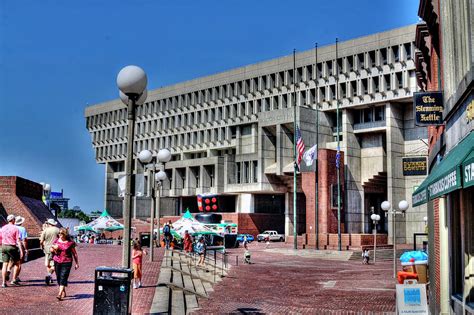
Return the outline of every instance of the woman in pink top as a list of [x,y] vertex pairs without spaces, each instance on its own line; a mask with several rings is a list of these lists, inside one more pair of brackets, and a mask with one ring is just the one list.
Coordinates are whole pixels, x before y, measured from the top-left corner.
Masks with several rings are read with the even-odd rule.
[[59,234],[59,238],[55,240],[51,248],[51,252],[54,254],[53,259],[55,263],[55,271],[57,276],[57,280],[59,287],[59,293],[57,299],[61,301],[66,295],[65,287],[67,287],[70,271],[72,267],[73,259],[75,262],[75,269],[79,268],[78,259],[77,253],[75,247],[75,242],[71,241],[68,235],[68,231],[61,227]]
[[141,287],[142,269],[142,263],[143,255],[144,255],[148,254],[143,250],[142,250],[140,242],[136,241],[133,245],[132,257],[134,276],[134,283],[133,287],[136,289],[140,287]]

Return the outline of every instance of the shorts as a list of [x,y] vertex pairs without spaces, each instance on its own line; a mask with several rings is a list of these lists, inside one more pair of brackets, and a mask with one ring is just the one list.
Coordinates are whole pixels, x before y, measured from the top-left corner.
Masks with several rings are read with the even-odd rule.
[[54,261],[52,255],[52,253],[45,253],[45,266],[48,268],[53,268],[54,266]]
[[9,263],[11,260],[14,264],[15,263],[20,261],[20,253],[18,247],[10,245],[2,245],[2,262],[5,263]]
[[141,278],[142,276],[142,265],[140,264],[133,263],[133,266],[134,278]]

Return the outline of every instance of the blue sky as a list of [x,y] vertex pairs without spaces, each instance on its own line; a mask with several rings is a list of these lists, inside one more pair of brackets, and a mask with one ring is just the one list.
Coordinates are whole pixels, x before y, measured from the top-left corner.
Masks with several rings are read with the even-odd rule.
[[367,0],[301,1],[252,0],[228,1],[215,1],[101,0],[62,1],[58,0],[27,1],[1,0],[0,5],[0,175],[17,175],[34,181],[51,183],[54,192],[64,188],[65,195],[71,199],[70,207],[78,205],[87,212],[103,208],[104,184],[104,166],[96,164],[83,113],[86,106],[117,98],[116,75],[124,65],[133,64],[141,66],[148,74],[148,89],[153,89],[170,84],[289,54],[294,48],[299,51],[314,48],[314,43],[331,44],[337,36],[341,41],[415,23],[417,19],[418,1],[410,0],[382,1]]

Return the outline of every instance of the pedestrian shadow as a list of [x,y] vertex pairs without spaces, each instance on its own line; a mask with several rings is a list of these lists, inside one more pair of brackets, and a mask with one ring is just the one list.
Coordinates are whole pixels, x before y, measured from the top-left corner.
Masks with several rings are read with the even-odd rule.
[[261,315],[266,314],[260,311],[262,310],[255,308],[237,308],[236,310],[231,312],[230,314],[240,314],[257,315]]
[[94,297],[94,294],[77,294],[73,295],[66,298],[70,300],[81,299],[89,299]]

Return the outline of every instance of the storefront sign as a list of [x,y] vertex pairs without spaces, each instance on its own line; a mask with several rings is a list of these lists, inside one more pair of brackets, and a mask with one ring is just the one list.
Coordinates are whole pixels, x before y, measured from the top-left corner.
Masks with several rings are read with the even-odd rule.
[[474,184],[474,162],[470,162],[472,163],[463,164],[464,180],[463,186],[466,187],[473,186]]
[[396,284],[396,299],[398,310],[398,314],[429,314],[428,311],[427,301],[426,288],[424,284],[413,284]]
[[460,182],[459,175],[456,168],[452,171],[446,175],[429,185],[428,188],[430,199],[437,197],[452,191],[460,187]]
[[414,94],[414,103],[415,121],[416,125],[420,126],[435,125],[443,125],[443,96],[442,92],[419,92]]
[[424,189],[422,191],[412,196],[412,202],[413,206],[417,206],[426,203],[428,200],[427,191],[428,190]]
[[407,158],[402,158],[403,174],[405,176],[412,176],[427,175],[427,162],[425,157],[411,157]]

